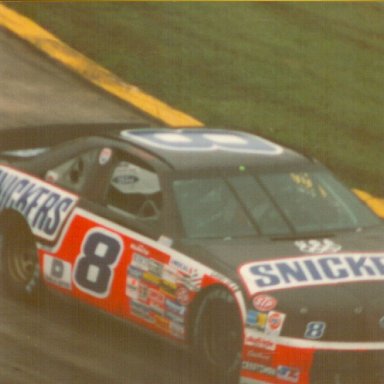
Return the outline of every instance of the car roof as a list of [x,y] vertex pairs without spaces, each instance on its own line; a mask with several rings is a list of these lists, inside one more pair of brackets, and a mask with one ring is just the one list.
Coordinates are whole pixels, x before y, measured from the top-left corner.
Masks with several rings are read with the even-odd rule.
[[312,163],[311,159],[288,148],[256,135],[247,132],[227,129],[207,128],[184,128],[180,129],[162,128],[124,129],[118,134],[111,134],[114,138],[131,144],[142,149],[165,162],[175,170],[188,170],[235,167],[239,166],[277,168],[284,167],[294,164],[308,164]]

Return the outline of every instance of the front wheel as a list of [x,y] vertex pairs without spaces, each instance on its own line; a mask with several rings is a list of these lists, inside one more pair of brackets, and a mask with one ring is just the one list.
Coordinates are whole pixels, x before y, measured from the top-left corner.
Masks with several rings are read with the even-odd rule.
[[3,222],[0,228],[0,251],[2,274],[2,278],[6,290],[18,298],[27,300],[36,299],[40,290],[39,275],[40,275],[37,249],[34,239],[26,224],[18,220],[15,220],[7,223]]
[[204,296],[197,310],[192,333],[194,350],[206,370],[217,379],[225,383],[233,383],[238,377],[241,358],[242,336],[242,324],[236,302],[231,294],[224,289],[218,288],[214,288]]

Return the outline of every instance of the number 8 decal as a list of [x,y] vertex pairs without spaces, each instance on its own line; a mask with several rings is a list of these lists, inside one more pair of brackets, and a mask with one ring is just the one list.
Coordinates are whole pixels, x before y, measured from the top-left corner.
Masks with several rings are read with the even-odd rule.
[[104,298],[109,295],[114,275],[114,270],[118,263],[122,253],[123,247],[121,238],[114,234],[99,228],[90,230],[86,235],[82,244],[81,252],[76,261],[74,271],[74,279],[75,283],[79,289],[93,296]]
[[321,321],[315,321],[313,322],[309,322],[306,327],[306,330],[304,336],[305,338],[314,339],[320,339],[324,334],[326,327],[326,323],[325,323]]

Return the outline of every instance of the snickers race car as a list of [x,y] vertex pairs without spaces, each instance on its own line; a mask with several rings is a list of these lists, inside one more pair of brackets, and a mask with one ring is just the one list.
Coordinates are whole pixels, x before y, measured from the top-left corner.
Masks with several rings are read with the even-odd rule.
[[9,291],[19,297],[36,297],[43,287],[73,298],[192,349],[213,372],[221,377],[220,382],[232,380],[243,384],[270,383],[280,384],[297,383],[384,383],[384,234],[382,221],[317,161],[259,137],[243,132],[213,129],[188,129],[176,130],[160,129],[126,129],[117,133],[83,137],[57,146],[29,158],[0,164],[0,218],[2,279]]

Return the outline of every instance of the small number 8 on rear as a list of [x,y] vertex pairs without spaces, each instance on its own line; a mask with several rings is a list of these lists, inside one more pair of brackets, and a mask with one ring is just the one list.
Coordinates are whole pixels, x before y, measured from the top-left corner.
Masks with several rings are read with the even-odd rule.
[[304,337],[310,339],[320,339],[323,335],[327,324],[321,321],[315,321],[313,322],[309,322],[306,327],[306,331],[305,332]]

